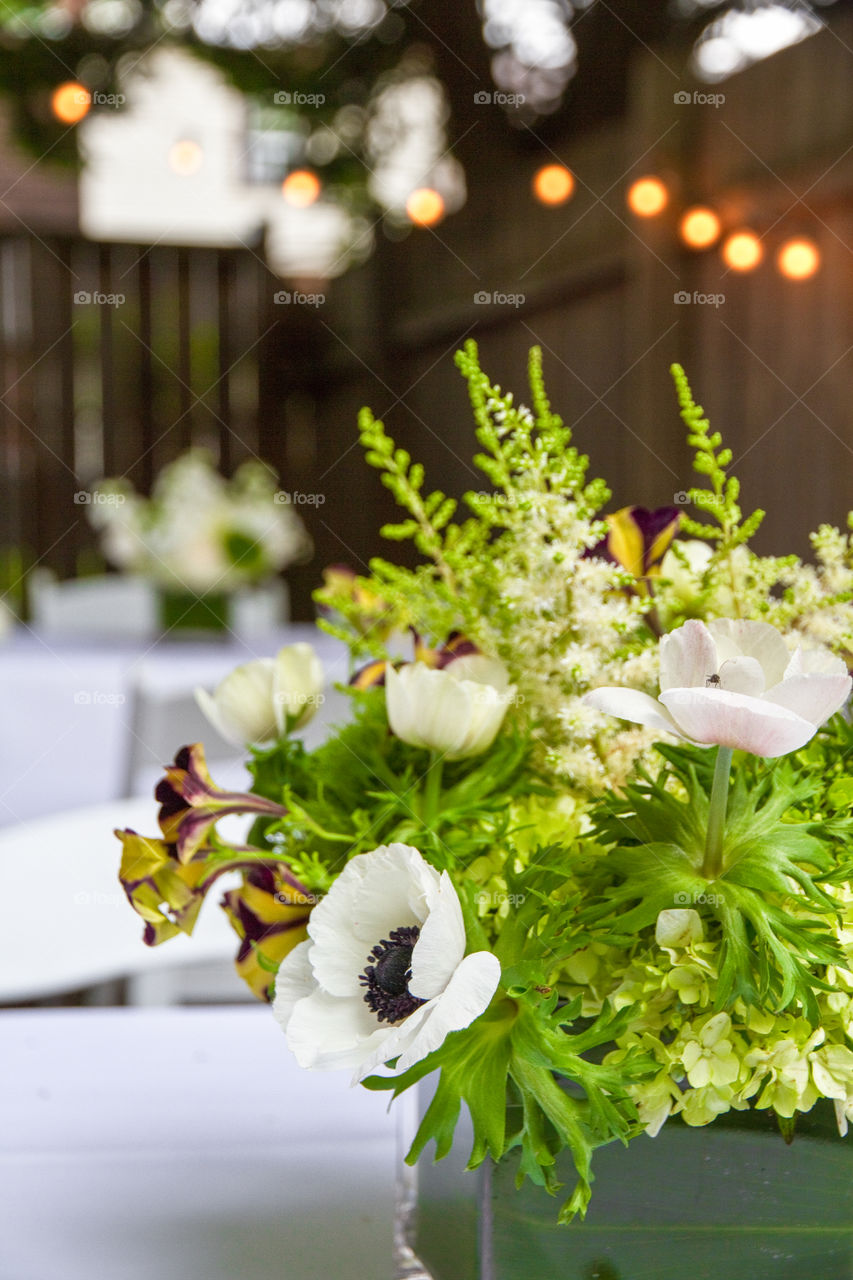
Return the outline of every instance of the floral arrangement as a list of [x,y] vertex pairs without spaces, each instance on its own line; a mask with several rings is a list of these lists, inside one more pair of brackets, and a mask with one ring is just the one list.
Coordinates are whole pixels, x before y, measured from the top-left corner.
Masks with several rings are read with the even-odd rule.
[[208,451],[192,448],[159,472],[150,500],[136,493],[124,478],[102,481],[97,492],[98,500],[89,507],[91,523],[100,533],[103,553],[114,567],[146,577],[168,591],[203,593],[225,593],[269,579],[290,564],[311,554],[311,542],[286,493],[278,489],[274,472],[256,459],[243,462],[229,481],[218,472]]
[[[302,1067],[346,1070],[369,1088],[400,1093],[434,1071],[439,1081],[408,1157],[413,1162],[433,1140],[437,1158],[449,1151],[462,1102],[474,1121],[473,1168],[487,1157],[515,1159],[519,1175],[556,1192],[558,1155],[567,1148],[576,1174],[559,1215],[565,1221],[587,1209],[596,1147],[658,1133],[665,1122],[704,1126],[732,1109],[774,1112],[784,1138],[819,1099],[831,1099],[842,1135],[853,1115],[853,911],[850,877],[853,727],[844,716],[853,654],[853,545],[849,534],[824,526],[813,537],[816,563],[757,555],[748,547],[763,514],[742,515],[731,452],[704,418],[678,365],[672,371],[700,485],[689,492],[695,516],[680,508],[605,510],[610,495],[547,402],[538,351],[531,352],[529,409],[488,382],[472,342],[456,358],[470,389],[486,491],[466,495],[467,516],[441,491],[424,492],[424,472],[365,410],[360,421],[362,445],[404,512],[384,536],[413,542],[422,560],[414,570],[377,558],[364,578],[335,567],[318,595],[324,629],[346,641],[353,655],[352,718],[309,753],[295,733],[321,700],[322,673],[309,645],[240,668],[201,701],[214,721],[251,750],[252,790],[238,795],[215,787],[200,744],[183,747],[158,787],[160,834],[154,839],[124,831],[121,880],[152,944],[192,928],[205,896],[222,874],[233,877],[222,904],[240,939],[237,968],[274,1011]],[[227,845],[215,825],[231,812],[253,817],[246,846]],[[389,657],[393,636],[412,635],[410,660]]]

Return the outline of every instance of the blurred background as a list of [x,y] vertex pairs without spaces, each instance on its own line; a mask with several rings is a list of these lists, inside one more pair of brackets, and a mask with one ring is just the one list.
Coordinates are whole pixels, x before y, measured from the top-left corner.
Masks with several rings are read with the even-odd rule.
[[732,443],[747,502],[770,510],[756,549],[806,552],[808,530],[848,512],[851,428],[853,167],[853,16],[850,3],[747,0],[252,0],[73,0],[43,5],[7,2],[0,17],[0,361],[1,537],[8,602],[19,610],[23,573],[35,564],[62,579],[102,569],[103,548],[91,518],[101,478],[123,476],[141,494],[190,445],[202,446],[226,476],[247,458],[263,458],[292,497],[315,550],[288,568],[292,617],[308,620],[321,566],[340,560],[360,569],[377,546],[388,497],[361,462],[354,422],[367,403],[452,493],[480,483],[470,467],[471,421],[451,353],[467,335],[478,339],[492,377],[523,395],[526,348],[541,343],[551,397],[614,490],[614,503],[670,504],[692,481],[667,367],[680,359],[713,421]]

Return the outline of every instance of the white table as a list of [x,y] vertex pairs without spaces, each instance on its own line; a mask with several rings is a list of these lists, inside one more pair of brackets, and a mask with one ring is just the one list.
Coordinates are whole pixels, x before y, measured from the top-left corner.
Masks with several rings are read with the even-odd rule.
[[0,1277],[12,1280],[391,1280],[396,1118],[385,1097],[349,1087],[348,1073],[305,1073],[297,1067],[268,1008],[202,1010],[48,1010],[0,1013]]
[[[193,936],[180,935],[152,948],[141,943],[143,923],[130,906],[118,880],[121,846],[113,830],[126,827],[157,836],[156,805],[152,798],[112,802],[0,831],[0,875],[7,901],[16,907],[5,912],[0,935],[0,1003],[23,1002],[120,978],[202,962],[232,962],[239,942],[218,904],[227,883],[224,875],[202,908]],[[234,989],[238,997],[245,989],[235,973]]]
[[[185,695],[188,705],[177,718],[174,744],[157,743],[137,792],[148,788],[166,754],[204,734],[204,741],[224,752],[217,734],[204,721],[189,697],[196,685],[212,687],[235,666],[256,657],[272,656],[282,645],[306,640],[314,645],[322,659],[329,684],[348,680],[347,649],[309,624],[293,624],[263,641],[155,642],[147,644],[112,642],[108,644],[48,641],[30,629],[21,628],[0,647],[0,827],[119,797],[127,790],[132,746],[140,747],[135,722],[135,708],[140,695],[155,690],[174,697]],[[327,689],[328,702],[307,731],[315,740],[321,728],[340,713],[344,698]]]

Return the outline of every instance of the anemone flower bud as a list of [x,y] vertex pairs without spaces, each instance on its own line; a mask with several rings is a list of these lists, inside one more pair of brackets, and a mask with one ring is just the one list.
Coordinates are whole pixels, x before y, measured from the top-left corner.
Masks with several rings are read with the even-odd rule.
[[310,644],[301,642],[281,648],[274,662],[273,687],[273,698],[275,717],[279,733],[302,727],[310,721],[323,701],[324,673],[322,663]]
[[584,702],[600,711],[668,733],[697,745],[741,749],[760,756],[777,757],[799,749],[814,736],[820,726],[846,703],[852,683],[844,662],[823,648],[798,649],[791,655],[780,633],[771,625],[756,621],[717,619],[706,624],[693,619],[660,639],[660,697],[656,699],[641,691],[623,688],[601,688],[584,695]]
[[386,675],[386,701],[389,724],[393,732],[406,743],[438,752],[451,761],[477,755],[487,750],[496,737],[516,690],[509,683],[506,668],[498,660],[477,654],[457,660],[443,669],[431,668],[420,662],[404,665],[397,670],[389,666]]
[[301,642],[281,648],[276,658],[260,658],[238,666],[220,681],[212,695],[199,687],[195,692],[196,701],[210,722],[225,739],[237,746],[258,746],[273,742],[286,731],[303,726],[311,719],[322,699],[324,676],[321,662],[309,644]]

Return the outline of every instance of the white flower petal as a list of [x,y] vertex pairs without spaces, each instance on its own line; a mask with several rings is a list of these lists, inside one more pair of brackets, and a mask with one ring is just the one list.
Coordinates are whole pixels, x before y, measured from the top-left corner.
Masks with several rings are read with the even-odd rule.
[[285,1030],[288,1045],[301,1067],[328,1070],[357,1067],[384,1042],[392,1029],[379,1024],[361,997],[341,999],[333,996],[318,987],[310,995],[298,1001],[294,1007]]
[[481,653],[463,655],[455,659],[442,669],[458,681],[468,681],[492,686],[500,692],[506,691],[510,683],[509,673],[504,663],[498,659]]
[[744,656],[736,656],[722,661],[718,672],[721,688],[726,691],[757,697],[762,695],[766,688],[763,668],[755,658]]
[[322,663],[311,645],[305,642],[299,642],[282,648],[273,663],[273,701],[276,720],[279,732],[284,732],[289,717],[295,728],[303,727],[313,716],[319,704],[319,698],[324,686],[324,675]]
[[490,684],[472,680],[459,680],[451,672],[452,666],[443,670],[429,668],[423,662],[405,664],[399,671],[389,667],[386,676],[386,708],[390,727],[397,736],[409,744],[443,753],[450,759],[458,759],[485,751],[497,735],[514,692],[511,687],[501,691]]
[[273,741],[278,736],[272,693],[273,659],[257,659],[234,668],[218,685],[212,697],[203,690],[195,690],[198,705],[214,726],[227,740],[238,746],[258,745]]
[[439,875],[413,847],[395,844],[352,858],[332,885],[328,893],[312,911],[307,931],[313,943],[311,960],[316,978],[325,990],[338,997],[364,995],[357,976],[365,970],[371,949],[397,928],[422,925],[428,913],[427,894],[438,887]]
[[699,744],[727,746],[767,757],[776,757],[798,749],[815,734],[815,726],[792,712],[768,702],[767,697],[759,698],[705,687],[690,689],[673,689],[661,694],[661,700],[679,725],[682,735]]
[[500,982],[501,970],[499,961],[492,953],[483,951],[467,956],[459,965],[444,992],[423,1008],[429,1009],[429,1016],[425,1018],[415,1037],[404,1050],[397,1065],[397,1071],[404,1071],[439,1047],[449,1033],[467,1027],[487,1009]]
[[707,624],[707,628],[716,646],[720,664],[731,658],[742,656],[754,658],[761,665],[765,679],[765,687],[769,689],[782,680],[790,658],[789,652],[781,633],[769,623],[739,619],[715,619]]
[[850,693],[852,681],[845,668],[843,674],[828,675],[808,674],[790,676],[765,694],[763,700],[785,708],[807,720],[817,728],[844,705]]
[[680,729],[661,702],[641,691],[626,688],[604,687],[592,691],[584,695],[582,701],[586,704],[602,712],[646,726],[682,738],[686,736]]
[[466,936],[462,912],[458,897],[446,870],[441,876],[438,892],[430,900],[430,913],[421,928],[420,935],[413,950],[409,991],[415,997],[428,1000],[444,991],[465,954]]
[[303,941],[290,951],[282,961],[275,979],[275,992],[272,1009],[275,1018],[285,1030],[297,1002],[311,994],[316,988],[316,982],[314,978],[309,956],[311,945],[310,941]]
[[717,672],[719,663],[713,638],[704,623],[692,619],[676,630],[662,637],[660,643],[660,687],[662,691],[672,688],[704,687],[707,677]]

